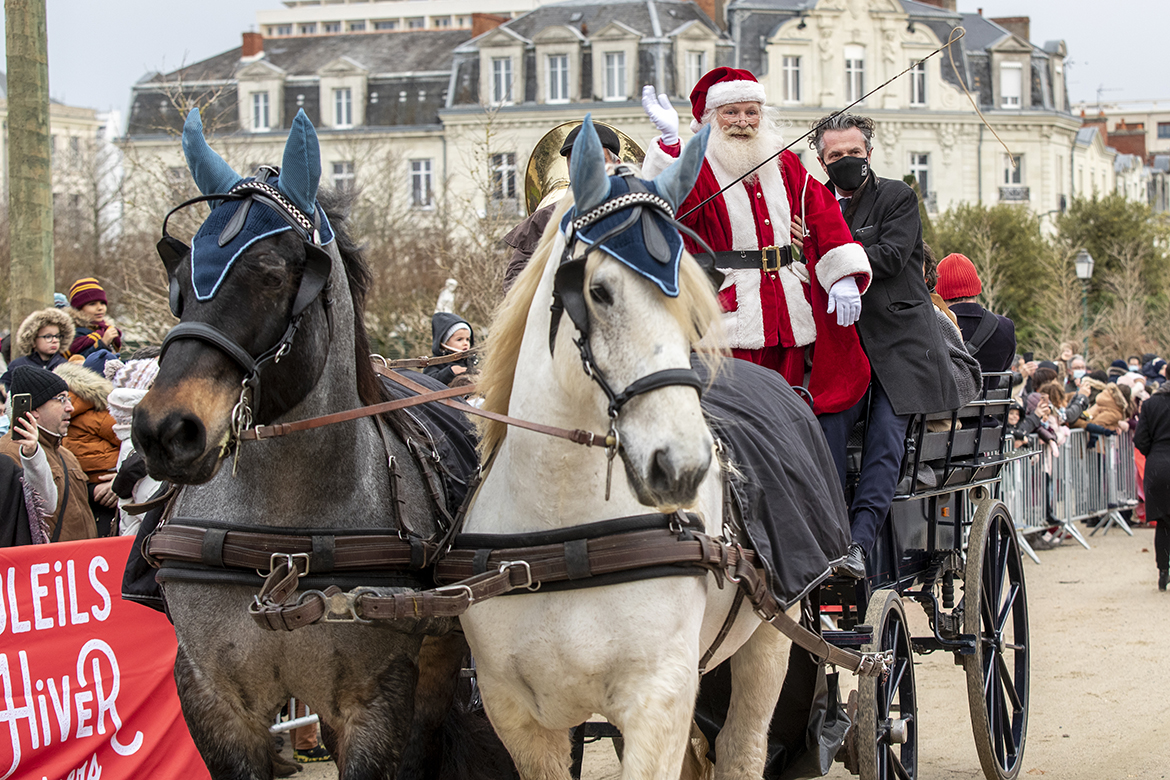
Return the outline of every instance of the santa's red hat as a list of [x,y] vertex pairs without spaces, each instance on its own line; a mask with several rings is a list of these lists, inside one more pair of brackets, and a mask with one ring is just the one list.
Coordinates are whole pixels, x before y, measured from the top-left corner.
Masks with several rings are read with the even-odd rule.
[[750,71],[725,67],[718,67],[705,74],[698,82],[692,91],[690,97],[694,119],[691,123],[691,130],[697,133],[701,126],[702,115],[708,110],[733,103],[746,102],[765,103],[765,95],[763,87]]

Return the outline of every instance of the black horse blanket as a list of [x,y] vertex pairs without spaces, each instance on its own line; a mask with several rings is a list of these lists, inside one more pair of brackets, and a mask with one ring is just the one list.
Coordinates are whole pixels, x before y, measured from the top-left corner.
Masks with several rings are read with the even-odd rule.
[[[848,516],[837,474],[819,423],[805,402],[778,373],[741,360],[728,360],[706,390],[701,404],[714,434],[723,441],[739,474],[731,476],[732,495],[752,544],[765,570],[770,591],[785,609],[810,593],[831,574],[832,565],[845,554],[850,538]],[[770,724],[765,779],[821,776],[827,772],[850,724],[837,697],[836,675],[831,675],[807,652],[793,645],[785,684]],[[694,717],[710,744],[709,758],[715,762],[715,738],[726,718],[731,692],[730,666],[723,663],[702,678]],[[816,614],[806,615],[806,626],[815,631]],[[709,381],[707,371],[696,361],[694,367]]]
[[[786,610],[830,576],[832,565],[845,555],[850,539],[848,515],[835,467],[819,424],[806,403],[777,372],[740,360],[727,360],[703,395],[702,406],[713,432],[727,447],[738,474],[732,476],[732,493],[752,544],[764,567],[771,592]],[[710,375],[698,360],[693,365],[706,382]]]

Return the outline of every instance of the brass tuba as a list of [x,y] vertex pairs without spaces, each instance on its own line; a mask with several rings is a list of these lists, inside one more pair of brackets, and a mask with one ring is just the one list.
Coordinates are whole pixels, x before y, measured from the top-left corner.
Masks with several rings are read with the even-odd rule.
[[[531,214],[540,208],[559,199],[570,184],[567,159],[560,155],[560,150],[568,134],[584,122],[577,120],[558,125],[544,135],[534,148],[527,165],[524,182],[524,193],[527,213]],[[613,130],[619,138],[621,152],[619,156],[622,161],[640,166],[646,153],[633,139],[613,126],[595,121],[595,125],[606,126]]]

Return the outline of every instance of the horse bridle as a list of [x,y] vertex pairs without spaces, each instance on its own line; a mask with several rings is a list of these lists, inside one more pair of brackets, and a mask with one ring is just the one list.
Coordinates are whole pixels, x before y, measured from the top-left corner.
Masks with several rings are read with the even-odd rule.
[[[639,395],[670,386],[691,386],[702,397],[703,383],[697,372],[690,368],[663,369],[636,379],[620,392],[615,390],[595,361],[590,342],[590,319],[585,297],[585,273],[586,259],[590,251],[641,222],[647,244],[665,248],[666,242],[661,233],[661,227],[651,216],[656,216],[672,227],[689,235],[709,252],[709,248],[698,235],[674,219],[674,210],[667,200],[646,188],[628,166],[617,166],[616,174],[626,179],[630,191],[605,201],[569,222],[565,238],[565,247],[555,276],[549,340],[550,353],[553,353],[562,313],[566,313],[580,334],[572,342],[577,346],[585,373],[598,385],[608,400],[609,431],[606,452],[608,463],[606,495],[608,501],[613,459],[621,445],[616,423],[624,406]],[[585,249],[578,255],[573,254],[578,232],[622,210],[631,212],[620,223],[596,238],[590,238]],[[714,281],[721,275],[711,264],[703,268]]]
[[169,302],[172,314],[181,317],[183,306],[177,274],[178,265],[192,251],[188,245],[168,233],[167,226],[170,218],[177,212],[196,203],[240,200],[240,205],[217,239],[222,248],[242,231],[252,202],[262,203],[283,218],[305,244],[306,262],[287,326],[275,344],[254,356],[227,333],[206,322],[181,322],[169,331],[162,343],[159,358],[160,364],[171,344],[183,338],[206,342],[217,348],[243,370],[245,376],[242,383],[240,399],[232,413],[233,439],[252,425],[252,405],[259,402],[262,370],[270,362],[276,365],[291,348],[305,312],[311,303],[324,294],[323,303],[329,330],[332,336],[333,322],[330,297],[332,260],[321,244],[319,214],[306,215],[275,187],[267,183],[268,178],[279,175],[279,169],[271,166],[260,166],[254,179],[241,181],[225,193],[203,195],[183,202],[167,213],[162,226],[162,236],[156,246],[169,277]]

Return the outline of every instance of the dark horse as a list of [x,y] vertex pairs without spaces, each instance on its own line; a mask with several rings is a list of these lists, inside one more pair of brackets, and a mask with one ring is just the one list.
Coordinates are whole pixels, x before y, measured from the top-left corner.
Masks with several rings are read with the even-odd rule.
[[[270,440],[241,442],[235,437],[250,425],[302,419],[388,400],[370,364],[361,312],[371,273],[344,228],[343,216],[317,203],[321,156],[315,132],[302,111],[293,123],[281,168],[261,169],[254,179],[242,179],[206,143],[197,111],[191,112],[184,129],[183,146],[193,177],[213,210],[188,248],[165,232],[159,249],[171,277],[171,305],[182,321],[164,343],[159,377],[134,414],[133,439],[154,477],[184,485],[168,521],[216,529],[313,530],[341,535],[362,528],[432,539],[442,532],[423,469],[404,441],[403,427],[413,423],[408,414],[393,422],[364,418]],[[271,778],[271,740],[266,727],[291,694],[319,713],[342,780],[465,775],[447,746],[468,744],[450,731],[458,720],[450,714],[465,647],[454,620],[400,621],[378,628],[352,623],[321,623],[293,632],[262,631],[247,613],[260,581],[255,573],[164,566],[160,578],[179,642],[175,674],[184,716],[201,755],[215,780]],[[420,582],[404,574],[373,571],[361,577],[388,586],[419,587]],[[448,762],[440,769],[430,760],[438,752]],[[394,504],[400,507],[402,528],[396,528]],[[493,771],[489,763],[478,761],[479,772]]]

